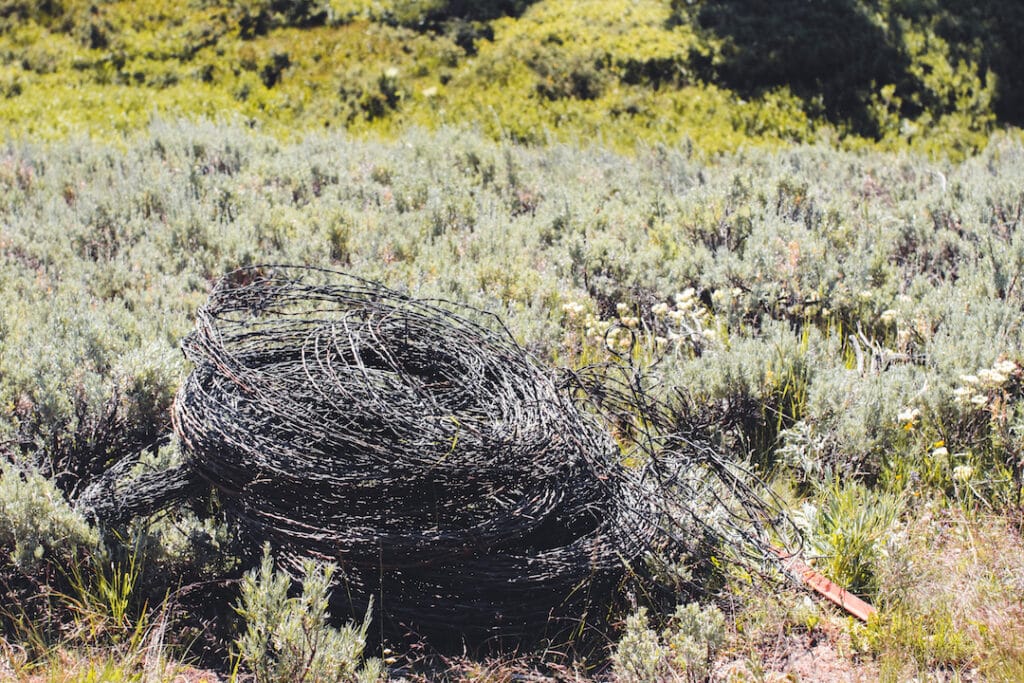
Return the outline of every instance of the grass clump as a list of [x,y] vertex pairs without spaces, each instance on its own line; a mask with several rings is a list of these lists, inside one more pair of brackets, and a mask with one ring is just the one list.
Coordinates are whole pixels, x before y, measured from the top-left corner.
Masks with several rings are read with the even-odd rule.
[[1021,559],[1015,549],[1020,531],[1007,526],[1006,520],[988,515],[965,514],[957,509],[931,509],[904,526],[877,567],[881,588],[878,598],[881,609],[880,619],[865,628],[865,646],[879,657],[885,679],[898,680],[942,669],[966,676],[976,673],[986,679],[1001,680],[1022,668],[1019,602],[1015,597],[1020,585]]
[[814,502],[805,503],[797,518],[806,539],[808,556],[820,571],[851,591],[871,598],[877,594],[879,583],[876,574],[878,564],[896,527],[901,507],[900,501],[887,492],[874,490],[854,482],[843,484],[837,480],[819,490]]
[[85,550],[81,545],[73,555],[60,558],[45,557],[33,567],[20,567],[21,577],[35,584],[35,592],[26,592],[17,577],[4,568],[3,581],[8,595],[20,595],[20,599],[7,605],[0,613],[4,634],[0,639],[8,672],[21,680],[74,680],[91,681],[172,680],[188,667],[180,663],[186,657],[180,646],[167,643],[167,632],[171,619],[169,602],[165,597],[153,606],[146,600],[143,576],[147,563],[141,545],[126,546],[110,543]]

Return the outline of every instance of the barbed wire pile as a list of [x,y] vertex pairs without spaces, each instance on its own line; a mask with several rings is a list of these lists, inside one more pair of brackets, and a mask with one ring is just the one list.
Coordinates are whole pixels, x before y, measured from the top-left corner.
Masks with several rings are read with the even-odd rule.
[[[444,302],[418,300],[346,274],[301,267],[261,267],[238,270],[219,281],[182,348],[195,367],[174,401],[174,428],[195,474],[213,486],[221,506],[253,540],[270,543],[279,560],[296,572],[306,557],[336,562],[343,580],[335,595],[349,613],[360,615],[370,601],[396,628],[468,638],[537,636],[551,630],[582,629],[606,612],[609,598],[687,558],[701,539],[713,538],[763,551],[776,520],[776,505],[709,448],[697,447],[674,423],[670,404],[651,400],[626,375],[615,381],[611,372],[556,375],[520,347],[495,317]],[[631,413],[638,435],[610,435],[607,416]]]

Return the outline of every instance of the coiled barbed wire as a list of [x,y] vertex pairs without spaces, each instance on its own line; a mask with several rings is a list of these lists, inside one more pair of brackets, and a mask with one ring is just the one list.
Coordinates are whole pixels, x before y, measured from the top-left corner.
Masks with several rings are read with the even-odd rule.
[[610,588],[648,544],[654,531],[617,465],[618,447],[592,417],[580,412],[543,367],[520,348],[503,328],[488,329],[445,306],[413,299],[351,276],[299,268],[241,270],[222,280],[198,314],[196,329],[182,345],[195,367],[175,401],[174,426],[196,472],[216,488],[221,501],[254,538],[269,540],[295,567],[306,557],[332,560],[341,568],[354,611],[379,593],[390,618],[424,630],[457,629],[462,632],[521,633],[562,614],[577,618],[595,587]]
[[[765,557],[779,509],[751,478],[680,428],[672,403],[652,398],[628,367],[610,365],[556,375],[521,348],[495,317],[449,303],[416,299],[350,275],[306,267],[262,266],[237,270],[219,280],[182,347],[195,366],[174,400],[173,425],[188,460],[173,473],[175,491],[195,491],[184,471],[212,486],[224,511],[257,543],[269,542],[284,565],[297,573],[307,557],[337,563],[344,583],[335,593],[339,609],[360,616],[371,600],[394,627],[462,639],[506,637],[517,641],[583,629],[603,619],[614,596],[630,590],[647,591],[675,562],[684,562],[710,543],[730,543],[752,550],[745,558]],[[608,425],[624,413],[632,416],[633,430],[612,437]],[[172,494],[155,495],[151,477],[145,494],[165,504]],[[138,511],[146,506],[137,500],[121,508]]]

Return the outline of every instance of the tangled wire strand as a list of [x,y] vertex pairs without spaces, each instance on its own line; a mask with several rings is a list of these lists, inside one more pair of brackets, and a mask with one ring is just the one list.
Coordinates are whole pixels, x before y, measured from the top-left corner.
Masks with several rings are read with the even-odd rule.
[[650,369],[643,370],[633,364],[631,353],[616,354],[621,362],[595,364],[569,374],[568,386],[577,392],[577,404],[602,417],[602,423],[616,426],[624,453],[622,461],[644,464],[639,474],[658,512],[658,533],[671,539],[692,562],[696,553],[716,552],[769,580],[776,580],[780,557],[785,559],[798,553],[803,543],[801,531],[785,512],[783,502],[754,472],[744,466],[742,456],[724,454],[719,442],[732,420],[728,408],[722,413],[700,416],[701,407],[692,405],[685,392],[679,388],[666,392],[652,385]]

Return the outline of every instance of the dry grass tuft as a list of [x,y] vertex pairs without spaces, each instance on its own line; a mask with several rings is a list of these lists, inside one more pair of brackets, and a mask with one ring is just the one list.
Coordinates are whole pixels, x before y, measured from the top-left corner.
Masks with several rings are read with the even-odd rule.
[[964,680],[1019,680],[1024,670],[1024,559],[1021,551],[1021,534],[1006,517],[972,516],[956,509],[928,512],[908,523],[900,538],[891,544],[890,552],[880,568],[883,618],[869,628],[869,641],[882,662],[885,676],[897,681],[922,674],[939,678],[952,677]]

